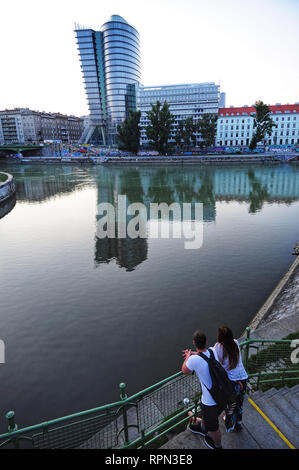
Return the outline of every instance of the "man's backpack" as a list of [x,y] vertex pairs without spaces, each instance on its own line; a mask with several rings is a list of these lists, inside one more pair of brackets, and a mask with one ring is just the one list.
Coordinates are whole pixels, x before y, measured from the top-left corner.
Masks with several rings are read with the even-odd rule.
[[224,408],[228,403],[232,401],[235,395],[234,385],[229,379],[227,373],[220,363],[220,362],[216,360],[213,350],[210,347],[208,350],[210,353],[210,357],[208,357],[202,353],[197,354],[204,359],[208,363],[210,376],[211,376],[212,385],[209,390],[205,384],[204,385],[210,393],[215,402],[220,406]]

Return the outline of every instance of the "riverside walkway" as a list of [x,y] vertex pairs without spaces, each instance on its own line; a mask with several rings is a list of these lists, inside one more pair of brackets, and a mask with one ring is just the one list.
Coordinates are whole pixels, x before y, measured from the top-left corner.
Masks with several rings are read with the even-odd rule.
[[[299,385],[290,388],[284,387],[278,390],[273,388],[264,393],[259,391],[244,400],[243,429],[238,432],[226,433],[223,420],[219,417],[220,428],[222,435],[222,445],[224,449],[290,449],[299,448]],[[160,448],[163,449],[207,449],[201,436],[193,434],[188,429],[171,439]]]

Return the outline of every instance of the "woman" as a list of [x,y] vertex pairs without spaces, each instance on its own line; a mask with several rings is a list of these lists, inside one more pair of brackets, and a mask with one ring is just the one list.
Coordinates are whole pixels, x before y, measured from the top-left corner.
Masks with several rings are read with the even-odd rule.
[[234,399],[227,407],[225,414],[225,423],[227,432],[234,430],[241,430],[243,405],[248,376],[242,362],[241,352],[239,346],[238,341],[234,339],[232,331],[227,326],[221,326],[218,330],[218,340],[214,347],[216,349],[219,360],[226,371],[230,380],[234,383],[236,393],[236,397]]

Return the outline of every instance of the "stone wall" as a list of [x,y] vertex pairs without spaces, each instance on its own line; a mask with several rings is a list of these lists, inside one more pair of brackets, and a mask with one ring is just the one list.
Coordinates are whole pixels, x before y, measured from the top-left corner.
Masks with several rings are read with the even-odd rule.
[[2,175],[6,175],[7,176],[7,180],[3,182],[0,182],[0,204],[15,194],[15,185],[13,180],[13,176],[7,173],[5,173],[1,172]]

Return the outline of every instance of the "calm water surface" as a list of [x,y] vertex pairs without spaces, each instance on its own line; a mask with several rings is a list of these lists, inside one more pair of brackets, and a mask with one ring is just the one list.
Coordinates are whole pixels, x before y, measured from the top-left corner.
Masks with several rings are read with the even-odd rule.
[[[293,260],[291,253],[299,234],[299,166],[178,166],[102,167],[1,165],[0,169],[14,174],[17,188],[17,204],[0,221],[0,338],[4,340],[6,348],[6,365],[0,365],[0,431],[5,429],[4,413],[11,409],[15,410],[17,423],[22,426],[118,400],[119,394],[118,386],[121,381],[127,382],[127,392],[131,394],[179,370],[181,363],[181,349],[191,346],[192,332],[198,328],[205,329],[210,345],[215,341],[217,327],[221,324],[231,325],[236,337],[240,335]],[[96,236],[97,203],[114,202],[119,194],[126,194],[129,202],[202,202],[204,206],[204,236],[202,249],[185,251],[183,239],[143,239],[99,240]]]

